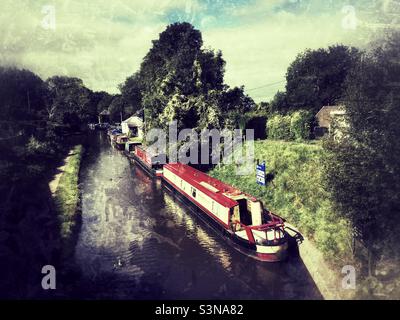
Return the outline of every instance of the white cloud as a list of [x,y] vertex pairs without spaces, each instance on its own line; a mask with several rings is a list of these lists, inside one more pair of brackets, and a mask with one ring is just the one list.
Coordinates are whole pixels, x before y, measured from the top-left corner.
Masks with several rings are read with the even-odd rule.
[[[24,1],[18,2],[7,0],[2,0],[2,14],[0,14],[0,27],[4,31],[0,36],[0,63],[5,64],[15,64],[32,70],[44,78],[57,74],[81,77],[86,85],[95,90],[106,90],[110,92],[117,92],[117,85],[139,68],[140,62],[151,46],[151,40],[156,39],[165,27],[165,23],[160,20],[160,16],[169,10],[186,8],[186,0],[147,0],[137,1],[121,0],[117,1],[99,0],[95,2],[74,0],[60,1]],[[44,28],[43,19],[48,19],[48,12],[42,10],[44,6],[54,6],[55,16],[55,29]]]

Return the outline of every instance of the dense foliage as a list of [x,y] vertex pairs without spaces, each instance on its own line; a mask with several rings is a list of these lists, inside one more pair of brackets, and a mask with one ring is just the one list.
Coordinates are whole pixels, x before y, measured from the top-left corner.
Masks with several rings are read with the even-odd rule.
[[326,49],[308,50],[298,55],[288,68],[286,75],[286,92],[278,92],[271,103],[271,110],[275,112],[283,113],[300,109],[306,109],[315,115],[322,106],[337,104],[343,96],[346,78],[349,72],[359,57],[359,52],[356,48],[339,45],[335,45]]
[[217,128],[238,126],[244,113],[255,107],[254,101],[244,93],[244,87],[229,88],[224,83],[224,74],[225,62],[222,57],[222,53],[203,48],[202,34],[189,23],[175,23],[170,25],[160,34],[159,39],[153,41],[153,45],[144,58],[139,71],[126,79],[125,83],[120,86],[122,95],[133,107],[133,111],[144,114],[146,127],[166,127],[170,121],[177,120],[179,128],[201,128],[212,126]]
[[284,140],[288,141],[293,140],[308,140],[310,137],[311,126],[313,121],[313,116],[310,111],[303,110],[299,110],[292,113],[285,115],[276,114],[269,118],[267,124],[268,138],[275,140]]
[[387,39],[373,50],[364,54],[352,71],[348,80],[345,100],[347,121],[350,125],[345,137],[337,141],[332,140],[326,143],[329,156],[325,164],[325,171],[328,178],[327,187],[331,192],[338,211],[343,216],[349,218],[360,233],[360,237],[369,250],[369,273],[374,275],[374,261],[383,255],[393,258],[398,257],[399,253],[400,215],[400,140],[400,92],[399,88],[400,78],[400,34],[390,34]]

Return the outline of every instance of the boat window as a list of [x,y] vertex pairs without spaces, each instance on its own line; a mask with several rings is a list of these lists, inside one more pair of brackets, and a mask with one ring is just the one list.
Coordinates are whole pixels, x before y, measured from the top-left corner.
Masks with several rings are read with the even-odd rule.
[[192,187],[191,190],[192,197],[195,198],[196,196],[196,189]]

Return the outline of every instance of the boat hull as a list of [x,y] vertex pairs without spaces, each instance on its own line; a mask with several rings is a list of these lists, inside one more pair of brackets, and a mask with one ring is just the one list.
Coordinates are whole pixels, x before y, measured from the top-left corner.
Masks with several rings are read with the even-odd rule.
[[[287,259],[287,242],[272,246],[257,246],[256,244],[251,243],[247,240],[240,237],[231,230],[227,229],[224,225],[203,208],[195,203],[182,192],[177,186],[167,179],[164,176],[162,180],[164,186],[169,192],[174,194],[184,204],[192,209],[191,212],[193,212],[219,235],[238,251],[259,261],[270,262],[279,262]],[[261,247],[265,249],[261,251],[268,251],[270,252],[260,252]]]
[[153,178],[160,178],[162,177],[162,173],[156,172],[158,171],[150,167],[140,158],[136,155],[137,154],[132,153],[130,158],[134,160],[134,162],[138,164],[147,174]]
[[115,147],[119,150],[125,150],[125,143],[123,144],[119,143],[115,143]]

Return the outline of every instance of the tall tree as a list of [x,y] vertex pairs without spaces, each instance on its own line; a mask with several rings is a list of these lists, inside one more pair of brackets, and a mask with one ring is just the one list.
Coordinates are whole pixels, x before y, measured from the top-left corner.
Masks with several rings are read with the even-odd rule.
[[122,98],[127,106],[133,113],[137,113],[141,115],[143,110],[142,103],[142,93],[140,79],[139,75],[140,74],[136,73],[126,79],[124,83],[119,85],[120,90]]
[[91,91],[83,85],[82,80],[77,78],[60,76],[55,76],[48,79],[46,82],[49,92],[47,99],[47,115],[49,120],[61,124],[73,125],[75,126],[80,124],[76,122],[88,122],[92,116],[90,105],[91,103]]
[[[46,88],[42,79],[30,71],[13,68],[0,67],[0,120],[5,121],[13,121],[13,126],[22,121],[28,121],[40,118],[40,112],[44,109],[45,105],[44,99],[46,92]],[[2,128],[3,130],[6,126],[5,122],[3,122]]]
[[286,78],[287,82],[286,87],[286,100],[287,108],[291,110],[306,109],[315,113],[324,105],[333,105],[339,102],[343,94],[345,86],[344,84],[347,75],[359,57],[359,53],[356,48],[340,45],[332,46],[327,49],[308,50],[301,54],[299,54],[289,67],[287,71]]
[[112,100],[108,108],[108,110],[110,113],[110,117],[112,121],[116,122],[120,122],[133,114],[133,110],[131,105],[128,105],[126,101],[123,97],[122,95],[115,95]]
[[235,87],[231,89],[224,90],[221,94],[220,102],[219,106],[221,110],[222,114],[224,114],[226,118],[225,121],[225,126],[229,128],[236,128],[240,127],[244,128],[245,122],[245,118],[243,117],[246,113],[255,109],[256,105],[254,101],[249,96],[244,93],[244,87],[242,86],[240,87]]
[[[223,82],[224,67],[225,63],[220,52],[215,53],[210,50],[201,49],[203,43],[201,33],[188,23],[175,23],[170,25],[160,35],[158,40],[153,41],[153,46],[144,58],[138,75],[131,79],[140,79],[141,105],[144,109],[145,119],[147,127],[161,127],[166,125],[166,120],[172,118],[166,112],[180,107],[170,100],[178,101],[177,96],[182,96],[185,101],[204,94],[211,90],[220,90],[224,87]],[[193,125],[191,117],[183,114],[186,110],[193,113],[193,109],[186,104],[179,113],[183,119],[182,126]],[[191,123],[184,123],[186,118]]]

